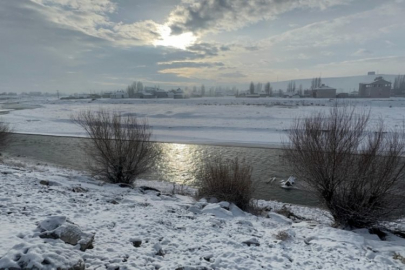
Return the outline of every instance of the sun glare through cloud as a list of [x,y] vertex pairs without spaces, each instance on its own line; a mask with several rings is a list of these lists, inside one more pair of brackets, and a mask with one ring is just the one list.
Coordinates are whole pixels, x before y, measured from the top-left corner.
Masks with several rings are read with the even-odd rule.
[[171,31],[170,27],[166,26],[163,26],[160,30],[161,38],[157,40],[155,40],[154,45],[157,46],[161,46],[172,47],[184,50],[189,46],[193,45],[196,42],[197,38],[192,32],[189,32],[178,35],[171,35]]

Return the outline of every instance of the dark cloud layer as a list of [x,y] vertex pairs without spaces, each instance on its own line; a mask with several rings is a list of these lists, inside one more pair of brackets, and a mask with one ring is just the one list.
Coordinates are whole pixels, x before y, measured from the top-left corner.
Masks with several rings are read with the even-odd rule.
[[187,50],[197,53],[201,55],[201,57],[205,57],[216,56],[221,52],[223,51],[227,51],[231,50],[231,48],[227,46],[223,45],[221,46],[216,44],[206,43],[198,43],[187,47]]
[[207,32],[214,32],[235,30],[247,25],[263,20],[267,20],[272,19],[281,14],[296,8],[318,8],[322,9],[331,6],[344,4],[352,0],[259,0],[192,0],[186,1],[172,12],[169,18],[169,24],[174,34],[179,34],[189,32],[200,34]]

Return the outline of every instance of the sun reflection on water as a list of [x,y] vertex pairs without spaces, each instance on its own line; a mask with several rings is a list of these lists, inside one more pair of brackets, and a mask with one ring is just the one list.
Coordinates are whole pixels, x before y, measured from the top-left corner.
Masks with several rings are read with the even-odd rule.
[[164,153],[162,159],[159,163],[156,168],[152,173],[148,175],[148,179],[149,178],[157,177],[154,179],[166,180],[164,181],[174,182],[182,184],[193,184],[194,178],[194,174],[198,164],[202,158],[202,151],[199,146],[195,145],[177,144],[166,144],[162,143],[161,146]]

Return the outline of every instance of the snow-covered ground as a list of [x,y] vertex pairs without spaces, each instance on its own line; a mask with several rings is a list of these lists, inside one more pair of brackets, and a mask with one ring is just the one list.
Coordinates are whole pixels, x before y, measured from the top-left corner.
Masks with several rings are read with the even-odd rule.
[[[81,172],[41,165],[28,165],[20,161],[6,160],[6,164],[0,165],[0,269],[12,268],[67,269],[74,266],[79,269],[113,269],[317,269],[405,269],[405,240],[389,233],[385,242],[364,230],[346,231],[331,227],[331,220],[327,212],[320,209],[291,205],[287,207],[301,219],[291,220],[277,213],[285,204],[273,201],[259,201],[259,206],[264,207],[263,216],[254,216],[224,202],[208,203],[204,200],[196,202],[192,197],[172,193],[173,187],[169,182],[137,181],[138,186],[153,186],[162,192],[123,188],[116,185],[100,183]],[[70,117],[81,110],[97,110],[101,108],[147,117],[154,129],[155,141],[225,144],[260,146],[279,146],[294,119],[318,110],[325,110],[333,104],[332,100],[300,99],[269,99],[204,98],[184,100],[86,100],[68,101],[36,99],[3,104],[0,109],[13,110],[1,116],[2,121],[8,122],[16,132],[70,136],[84,136],[83,131],[71,122]],[[360,108],[371,109],[372,121],[382,117],[390,128],[402,125],[405,118],[405,99],[388,99],[384,100],[354,100]],[[93,248],[82,251],[84,243],[94,235]],[[189,188],[176,187],[177,192],[194,192]],[[72,241],[72,235],[81,238],[73,245],[66,243]],[[405,226],[404,221],[394,225],[403,231]]]
[[[203,200],[197,202],[187,196],[170,194],[172,187],[169,183],[146,182],[161,190],[161,194],[154,191],[143,191],[136,189],[122,188],[116,185],[99,183],[80,172],[40,165],[34,166],[8,161],[8,165],[0,165],[0,268],[21,267],[25,269],[65,269],[82,264],[78,269],[93,269],[370,269],[404,269],[405,261],[401,262],[401,256],[405,256],[405,240],[388,233],[387,241],[382,241],[375,235],[369,234],[366,230],[346,231],[331,227],[327,213],[323,210],[303,207],[290,207],[293,214],[313,221],[294,221],[278,214],[274,210],[282,208],[282,203],[260,201],[259,205],[274,209],[259,218],[226,203],[208,203]],[[37,224],[49,231],[68,227],[79,228],[87,235],[95,234],[93,248],[81,251],[81,244],[71,245],[59,239],[40,238],[43,233]],[[137,186],[147,184],[140,181]]]
[[[154,140],[169,142],[200,143],[263,146],[279,146],[283,140],[286,140],[285,132],[295,118],[307,115],[315,111],[326,110],[333,104],[335,100],[323,99],[290,99],[264,98],[256,99],[226,97],[222,98],[204,98],[180,100],[166,99],[143,100],[137,99],[123,99],[119,100],[103,99],[94,101],[86,100],[70,100],[72,101],[49,99],[22,100],[17,104],[2,104],[3,109],[17,109],[1,117],[3,121],[9,122],[16,132],[38,134],[47,134],[69,136],[85,136],[81,129],[70,121],[71,116],[81,110],[97,110],[101,108],[118,111],[124,113],[134,113],[141,117],[148,117],[150,125],[154,128]],[[371,110],[372,122],[380,117],[384,119],[388,127],[402,126],[405,116],[405,98],[392,98],[390,99],[357,99],[344,101],[356,103],[359,108]],[[27,105],[27,109],[20,109]]]

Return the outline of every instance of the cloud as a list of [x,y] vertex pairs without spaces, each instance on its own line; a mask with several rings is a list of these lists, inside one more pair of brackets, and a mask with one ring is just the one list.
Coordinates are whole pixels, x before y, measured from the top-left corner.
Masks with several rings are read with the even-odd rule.
[[361,57],[374,54],[375,53],[371,51],[363,48],[362,48],[358,50],[351,55],[354,56],[359,56]]
[[[118,46],[108,40],[90,35],[51,21],[43,15],[38,4],[22,0],[14,0],[12,1],[0,1],[0,63],[8,63],[0,66],[0,91],[8,91],[26,92],[33,91],[54,92],[58,90],[62,92],[81,92],[107,90],[123,88],[133,80],[141,80],[146,84],[173,84],[178,85],[187,80],[179,77],[175,74],[162,74],[158,71],[163,68],[156,63],[174,61],[194,62],[202,57],[201,53],[174,49],[166,47],[142,46]],[[218,61],[212,61],[212,66],[221,65]],[[205,66],[209,65],[207,60]]]
[[384,42],[385,42],[387,48],[391,48],[396,46],[397,45],[389,40],[385,40]]
[[[152,20],[145,20],[128,23],[111,21],[111,16],[119,11],[118,3],[111,0],[28,0],[37,5],[29,7],[40,13],[48,20],[62,27],[81,32],[90,36],[106,40],[117,46],[132,46],[155,45],[171,46],[200,53],[206,56],[215,56],[221,51],[228,51],[231,47],[211,46],[197,40],[206,33],[236,30],[263,20],[271,20],[282,14],[295,9],[325,9],[332,6],[346,4],[352,0],[254,0],[249,1],[239,0],[184,0],[170,12],[165,24],[158,23]],[[246,46],[245,50],[255,50],[259,49],[258,45]],[[191,35],[187,40],[181,35]]]
[[331,51],[322,51],[319,53],[323,56],[331,56],[335,55],[335,53]]
[[339,66],[354,65],[366,63],[369,64],[376,64],[380,65],[385,63],[385,64],[389,63],[394,64],[402,64],[405,60],[405,56],[387,56],[385,57],[377,57],[365,58],[354,60],[348,60],[337,62],[332,62],[330,63],[317,65],[317,67]]
[[187,50],[191,52],[199,54],[201,58],[217,56],[222,52],[224,52],[231,51],[231,47],[226,45],[222,45],[215,43],[201,42],[203,43],[197,43],[187,47]]
[[179,61],[175,61],[177,62],[162,63],[158,63],[159,67],[166,69],[167,68],[204,68],[221,67],[225,66],[224,63],[220,62],[197,62]]
[[66,7],[73,11],[80,12],[94,12],[102,14],[109,13],[116,11],[117,5],[109,0],[30,0],[33,2],[45,6],[62,7]]
[[103,39],[118,45],[126,46],[147,45],[153,44],[153,41],[160,37],[159,29],[161,25],[151,20],[140,21],[128,24],[120,22],[115,22],[111,21],[109,15],[117,11],[117,4],[109,0],[30,0],[35,5],[26,5],[24,6],[42,14],[47,20],[67,29],[78,31],[87,35]]
[[230,78],[243,78],[248,76],[239,72],[231,72],[229,73],[224,73],[220,74],[221,77]]
[[176,35],[189,32],[200,35],[209,32],[216,32],[236,30],[251,24],[264,20],[270,20],[275,18],[281,14],[296,9],[325,9],[332,6],[345,4],[351,2],[351,0],[282,0],[251,0],[247,1],[243,0],[183,0],[181,5],[177,6],[171,13],[168,20],[168,26],[172,29],[172,33]]
[[303,60],[307,60],[311,58],[311,57],[303,53],[300,53],[297,57],[297,59]]
[[252,45],[254,46],[244,46],[243,48],[248,51],[256,51],[260,49],[260,47],[256,45]]
[[115,31],[106,37],[115,41],[119,41],[123,43],[129,45],[137,45],[136,42],[150,44],[155,40],[161,37],[160,36],[159,29],[160,25],[150,20],[139,22],[129,24],[125,24],[121,23],[117,24],[112,28]]
[[[247,81],[274,81],[279,77],[287,80],[305,76],[318,76],[320,71],[333,76],[362,74],[369,69],[382,70],[396,74],[404,72],[403,55],[405,23],[403,17],[405,10],[404,2],[370,0],[367,5],[358,1],[350,5],[327,9],[350,1],[292,0],[255,0],[249,1],[231,0],[58,0],[0,0],[0,62],[5,64],[0,66],[0,91],[42,91],[87,92],[123,88],[134,80],[142,80],[146,85],[179,86],[195,83],[245,85]],[[162,33],[162,29],[170,30],[169,25],[181,32],[194,37],[191,43],[180,35],[169,40]],[[277,23],[259,23],[259,21],[277,19]],[[369,55],[366,49],[374,53]]]
[[385,35],[392,33],[396,31],[400,31],[405,27],[405,23],[402,18],[405,11],[404,6],[389,2],[372,9],[349,15],[343,16],[329,20],[318,21],[301,27],[284,32],[261,42],[262,46],[276,45],[282,43],[287,44],[287,49],[294,50],[301,50],[307,48],[317,48],[330,47],[338,44],[351,43],[361,44],[371,40],[378,39]]

